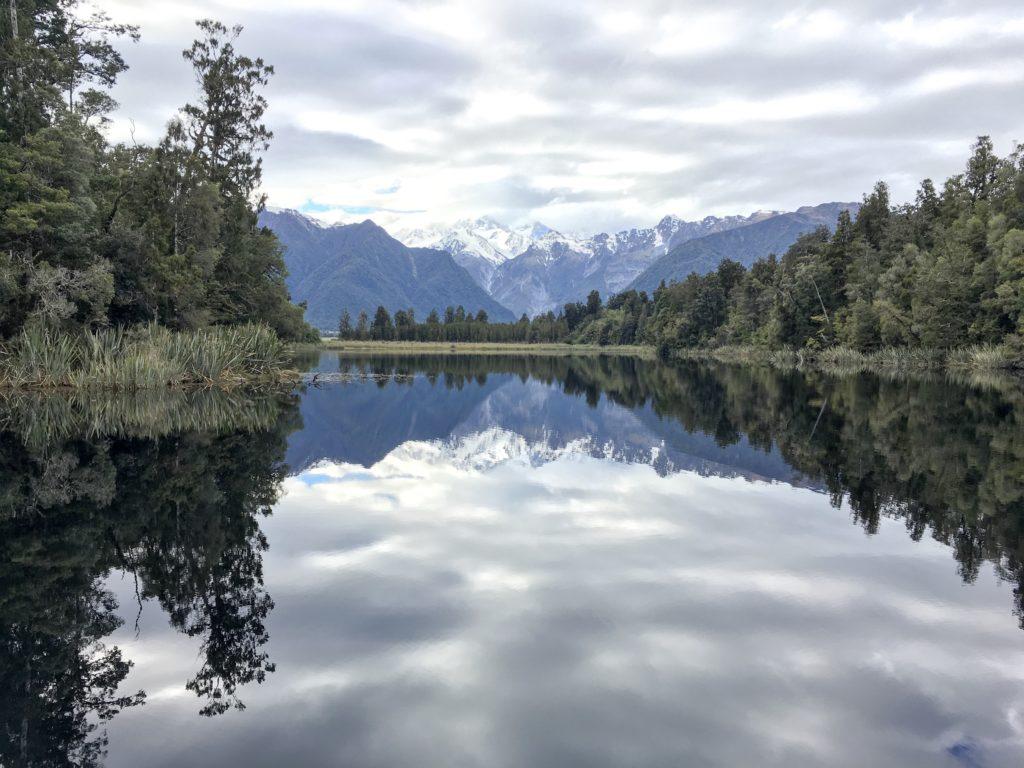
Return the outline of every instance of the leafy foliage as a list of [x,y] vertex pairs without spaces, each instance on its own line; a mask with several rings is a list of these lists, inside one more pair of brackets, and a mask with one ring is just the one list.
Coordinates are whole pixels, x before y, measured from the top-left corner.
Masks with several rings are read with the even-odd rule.
[[667,353],[677,350],[741,345],[773,350],[793,349],[811,354],[840,345],[865,354],[890,346],[941,350],[980,345],[1005,345],[1000,353],[972,354],[980,364],[1011,357],[1020,364],[1024,350],[1024,150],[1018,148],[1007,158],[997,158],[988,137],[979,137],[964,172],[947,180],[940,193],[929,179],[922,183],[914,204],[892,207],[886,185],[880,181],[865,198],[855,218],[841,211],[834,233],[823,227],[801,235],[782,256],[759,259],[748,268],[725,258],[714,271],[661,285],[654,291],[652,307],[642,302],[626,302],[628,320],[610,309],[588,321],[599,325],[597,330],[574,330],[578,338],[606,337],[605,325],[638,327],[637,338]]
[[287,339],[312,338],[301,309],[289,301],[281,248],[272,233],[257,226],[261,159],[272,135],[261,121],[267,103],[261,93],[273,70],[261,61],[238,54],[234,46],[241,31],[209,20],[199,21],[200,38],[183,54],[193,67],[200,92],[196,102],[185,105],[157,146],[110,145],[98,129],[116,104],[107,93],[127,66],[114,44],[118,38],[138,39],[137,28],[114,23],[103,13],[84,16],[77,0],[12,1],[0,16],[0,303],[0,338],[9,339],[32,327],[69,335],[100,328],[155,323],[177,330],[262,322]]

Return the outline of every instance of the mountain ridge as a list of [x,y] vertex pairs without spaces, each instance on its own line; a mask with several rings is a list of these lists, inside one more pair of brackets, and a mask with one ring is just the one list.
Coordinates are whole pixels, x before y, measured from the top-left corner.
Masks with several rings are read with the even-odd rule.
[[650,265],[629,284],[628,288],[653,292],[661,282],[681,281],[691,273],[703,274],[714,270],[723,259],[730,258],[748,267],[756,260],[774,253],[780,256],[800,236],[821,226],[834,230],[840,213],[845,210],[855,214],[860,207],[859,203],[828,202],[813,206],[802,206],[795,211],[776,214],[750,224],[682,242]]
[[776,211],[758,211],[748,216],[736,215],[721,217],[709,216],[697,221],[687,221],[672,215],[664,216],[655,226],[626,229],[613,233],[599,233],[589,237],[564,233],[537,222],[518,228],[507,227],[489,216],[462,220],[449,227],[438,225],[417,230],[399,231],[397,236],[408,244],[425,243],[448,251],[490,294],[516,314],[534,315],[582,298],[594,288],[607,295],[621,291],[647,267],[677,244],[686,240],[759,222],[781,213]]
[[470,313],[484,309],[491,320],[514,320],[512,313],[493,298],[446,251],[424,248],[408,248],[370,219],[352,224],[325,226],[295,210],[267,209],[260,214],[259,223],[275,232],[285,249],[286,281],[294,301],[307,303],[306,320],[321,330],[336,329],[341,312],[348,310],[354,323],[361,310],[372,316],[377,306],[382,305],[390,311],[412,308],[421,320],[434,308],[441,312],[448,306],[463,305]]
[[289,287],[295,300],[308,302],[307,318],[321,329],[334,328],[341,309],[348,309],[353,318],[363,309],[371,314],[379,303],[391,310],[412,307],[421,318],[431,309],[461,304],[468,310],[485,309],[492,320],[510,320],[522,314],[533,316],[585,298],[590,291],[597,290],[605,297],[630,288],[651,292],[663,281],[684,280],[689,273],[712,271],[726,257],[748,266],[759,258],[782,253],[801,235],[823,225],[833,230],[840,211],[857,212],[859,203],[828,202],[791,211],[760,210],[749,215],[711,216],[692,222],[667,214],[655,225],[592,235],[565,234],[537,221],[514,229],[489,216],[460,220],[450,227],[438,225],[390,234],[370,219],[355,224],[325,225],[295,210],[268,209],[261,216],[261,223],[271,226],[285,245]]

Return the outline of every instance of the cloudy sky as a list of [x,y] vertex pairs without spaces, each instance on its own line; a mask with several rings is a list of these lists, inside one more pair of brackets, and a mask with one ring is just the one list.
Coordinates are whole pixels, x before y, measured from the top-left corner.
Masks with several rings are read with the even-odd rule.
[[300,208],[329,220],[373,218],[391,229],[489,214],[515,225],[538,219],[561,229],[588,232],[651,224],[669,212],[688,218],[794,207],[833,200],[857,200],[879,178],[889,181],[896,199],[909,199],[921,177],[942,178],[960,169],[975,135],[989,133],[1002,154],[1024,137],[1024,6],[1017,0],[852,0],[838,4],[757,1],[581,0],[222,0],[122,0],[100,3],[112,16],[142,26],[142,42],[124,50],[131,67],[114,94],[123,105],[110,131],[114,138],[154,139],[177,107],[190,98],[193,81],[179,52],[192,40],[194,19],[212,17],[247,27],[239,47],[272,63],[278,70],[267,93],[275,139],[265,161],[265,189],[272,205]]

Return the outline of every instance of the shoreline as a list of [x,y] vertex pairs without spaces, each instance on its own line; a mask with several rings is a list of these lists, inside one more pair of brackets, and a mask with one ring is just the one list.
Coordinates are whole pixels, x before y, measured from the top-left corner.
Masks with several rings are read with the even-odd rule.
[[299,371],[290,369],[286,345],[270,327],[260,325],[216,326],[194,331],[172,331],[165,327],[152,325],[108,328],[74,334],[40,326],[26,329],[9,341],[0,344],[0,391],[74,391],[91,390],[126,391],[217,388],[227,390],[294,386],[300,377]]
[[[714,348],[673,350],[665,360],[671,364],[692,361],[713,361],[723,363],[817,370],[828,374],[840,376],[868,373],[891,376],[958,375],[989,375],[1017,381],[1024,381],[1024,359],[1006,346],[978,345],[947,350],[889,347],[869,353],[862,353],[847,347],[835,347],[814,352],[803,350],[773,350],[757,347],[724,346]],[[632,356],[645,359],[658,359],[656,347],[645,345],[608,345],[553,343],[450,342],[371,341],[324,339],[320,344],[310,345],[312,349],[334,351],[341,353],[468,355],[496,354],[570,356]]]
[[791,368],[817,370],[828,374],[840,376],[867,373],[892,376],[951,375],[992,375],[1020,381],[1024,378],[1024,360],[1007,346],[978,345],[948,349],[887,347],[868,353],[863,353],[848,347],[834,347],[818,351],[782,349],[772,350],[758,347],[726,346],[704,349],[684,349],[671,352],[669,361],[712,361],[729,364],[752,365],[765,365],[782,369]]
[[[340,341],[333,339],[323,339],[320,344],[311,345],[315,349],[354,353],[358,352],[400,354],[406,353],[449,354],[461,355],[470,354],[520,354],[580,356],[585,355],[608,355],[652,358],[656,356],[654,347],[638,345],[611,345],[605,346],[584,344],[550,343],[455,342],[377,341]],[[297,349],[303,348],[300,344]]]

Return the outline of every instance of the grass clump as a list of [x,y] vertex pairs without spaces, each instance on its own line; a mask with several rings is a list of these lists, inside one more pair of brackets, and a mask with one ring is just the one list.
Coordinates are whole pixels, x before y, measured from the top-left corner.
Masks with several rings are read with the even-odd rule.
[[127,328],[111,328],[71,335],[44,327],[29,327],[0,347],[0,386],[14,389],[49,388],[103,389],[129,391],[188,385],[229,386],[250,383],[278,381],[285,377],[286,348],[273,330],[263,325],[248,324],[236,326],[214,327],[197,331],[177,332],[155,325]]
[[952,370],[989,371],[996,371],[1009,370],[1020,366],[1021,361],[1011,348],[1005,345],[983,344],[952,350],[947,357],[946,364]]

